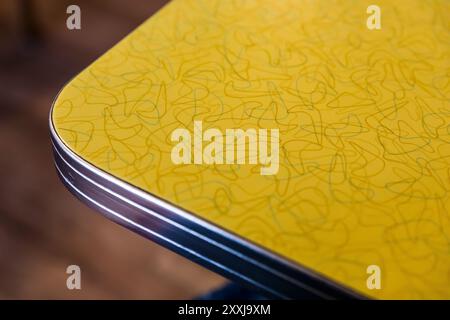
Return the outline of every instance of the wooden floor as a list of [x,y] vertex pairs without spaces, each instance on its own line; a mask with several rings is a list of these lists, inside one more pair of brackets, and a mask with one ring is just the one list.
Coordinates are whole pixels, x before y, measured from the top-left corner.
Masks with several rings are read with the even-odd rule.
[[[111,222],[78,201],[66,190],[57,178],[53,165],[47,120],[52,100],[60,88],[78,72],[158,9],[165,1],[127,1],[111,0],[77,1],[82,11],[82,31],[70,31],[65,28],[66,8],[69,2],[42,0],[33,1],[40,36],[32,42],[21,30],[15,0],[1,0],[0,13],[4,16],[12,17],[0,31],[0,267],[0,299],[22,298],[41,299],[97,298],[102,299],[173,299],[190,298],[221,285],[225,280],[197,265]],[[66,267],[71,264],[80,265],[82,272],[82,289],[69,291],[66,287]]]

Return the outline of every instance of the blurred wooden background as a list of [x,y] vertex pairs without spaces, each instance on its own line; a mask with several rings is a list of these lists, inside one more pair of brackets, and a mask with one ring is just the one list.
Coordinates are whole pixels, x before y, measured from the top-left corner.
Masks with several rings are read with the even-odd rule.
[[[97,298],[102,299],[189,299],[221,285],[225,280],[219,276],[111,222],[78,201],[60,183],[54,169],[48,130],[48,113],[53,99],[59,90],[67,81],[161,7],[166,0],[96,0],[72,1],[50,0],[0,0],[0,299],[20,298],[47,299]],[[71,264],[80,265],[82,272],[82,290],[67,290],[65,268]],[[70,3],[81,6],[82,30],[69,31],[66,27],[66,8]]]

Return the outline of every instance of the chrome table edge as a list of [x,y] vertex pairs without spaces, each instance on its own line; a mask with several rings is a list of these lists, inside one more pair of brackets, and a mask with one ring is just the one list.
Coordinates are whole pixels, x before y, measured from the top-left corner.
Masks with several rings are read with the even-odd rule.
[[79,199],[90,207],[102,213],[108,218],[125,227],[232,280],[253,288],[270,298],[293,299],[299,298],[324,299],[366,299],[367,297],[293,262],[267,250],[159,198],[133,186],[99,169],[77,155],[67,147],[57,134],[52,121],[52,106],[49,123],[55,163],[59,177],[66,187]]

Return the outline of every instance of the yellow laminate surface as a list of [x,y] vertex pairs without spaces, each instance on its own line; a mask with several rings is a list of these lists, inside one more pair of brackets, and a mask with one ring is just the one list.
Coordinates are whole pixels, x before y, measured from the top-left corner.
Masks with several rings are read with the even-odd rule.
[[[368,1],[264,1],[174,0],[77,76],[62,90],[54,105],[52,119],[57,133],[68,147],[91,164],[131,184],[181,207],[215,224],[339,283],[375,298],[450,298],[450,1],[376,1],[381,9],[381,30],[369,30],[366,26]],[[180,127],[192,130],[194,120],[202,120],[204,128],[278,128],[280,133],[280,168],[276,175],[260,175],[258,165],[175,165],[171,160],[171,131]],[[381,269],[381,290],[369,290],[366,285],[368,265],[378,265]]]

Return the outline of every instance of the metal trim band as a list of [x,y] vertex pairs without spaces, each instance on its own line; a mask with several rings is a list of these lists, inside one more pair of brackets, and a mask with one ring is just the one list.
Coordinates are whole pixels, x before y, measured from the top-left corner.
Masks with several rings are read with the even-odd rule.
[[59,137],[52,122],[52,108],[50,115],[50,130],[57,172],[64,185],[78,198],[87,205],[102,213],[108,218],[125,227],[232,280],[239,281],[260,291],[269,297],[287,299],[306,298],[345,299],[354,298],[365,299],[366,297],[346,287],[340,285],[306,268],[279,256],[211,223],[129,184],[97,168],[72,152]]

